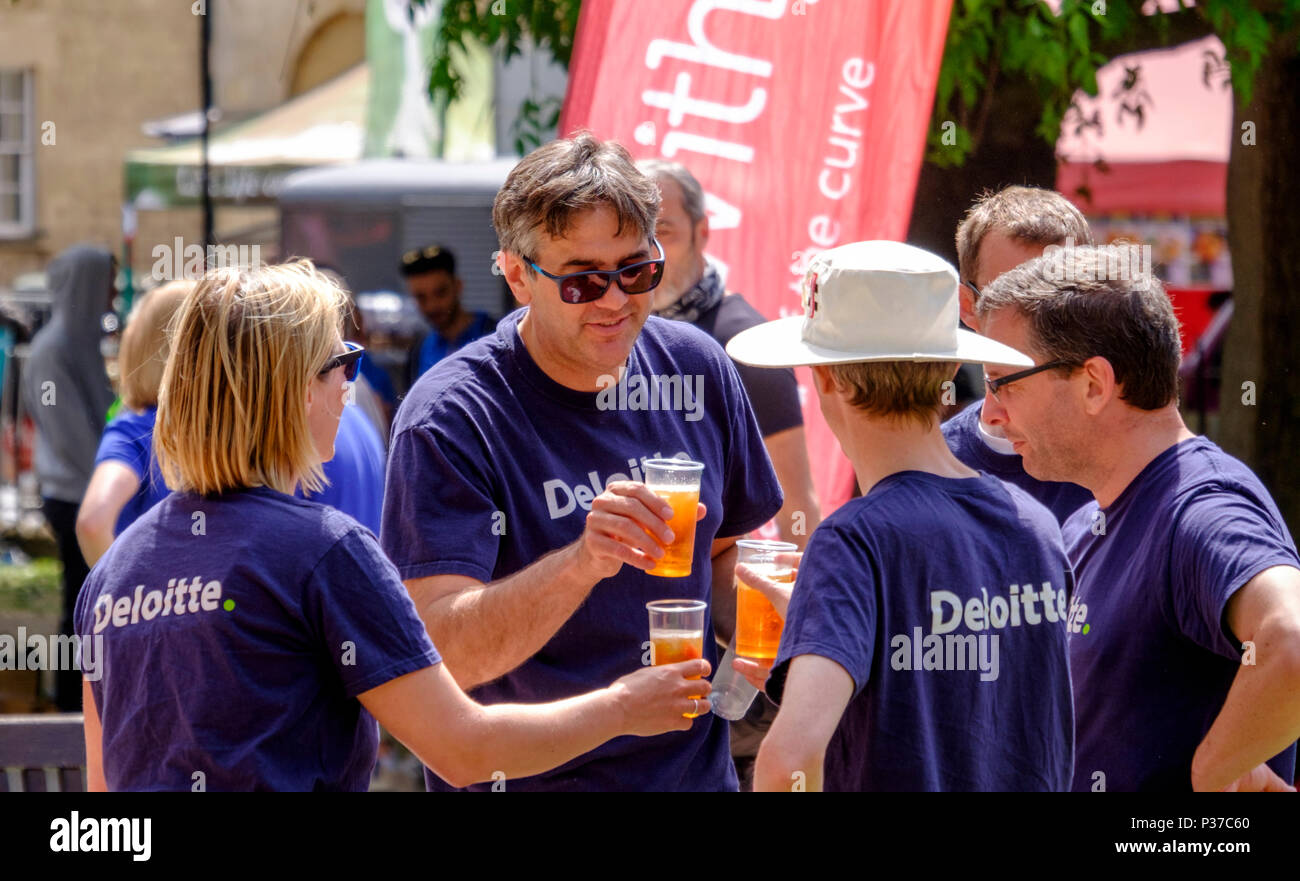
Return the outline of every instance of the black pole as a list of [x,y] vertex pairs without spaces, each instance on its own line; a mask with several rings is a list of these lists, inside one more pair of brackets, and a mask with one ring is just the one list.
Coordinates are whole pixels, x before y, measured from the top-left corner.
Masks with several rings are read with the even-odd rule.
[[214,217],[210,186],[209,142],[210,114],[212,103],[212,84],[210,70],[210,50],[211,38],[210,17],[211,11],[205,3],[204,13],[199,16],[201,31],[200,62],[202,123],[201,136],[201,192],[203,219],[203,231],[206,255],[215,243],[214,232]]

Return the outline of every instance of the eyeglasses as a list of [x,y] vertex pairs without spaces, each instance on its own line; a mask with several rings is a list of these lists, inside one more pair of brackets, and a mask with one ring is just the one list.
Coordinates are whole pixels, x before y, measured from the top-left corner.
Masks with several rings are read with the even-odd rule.
[[972,282],[963,280],[961,283],[970,289],[974,293],[976,300],[981,296],[981,292],[979,290]]
[[322,377],[338,367],[343,367],[345,371],[345,380],[349,382],[355,381],[360,371],[360,360],[365,351],[364,347],[354,342],[344,341],[347,351],[329,359],[317,374]]
[[610,271],[592,270],[560,275],[551,274],[530,260],[529,265],[539,273],[557,282],[562,301],[571,304],[579,304],[597,300],[604,296],[611,283],[616,283],[626,294],[639,294],[649,292],[659,285],[664,273],[665,255],[661,243],[653,239],[660,256],[656,259],[640,262]]
[[1066,360],[1056,360],[993,380],[985,376],[985,384],[989,392],[995,399],[1001,401],[998,392],[1004,387],[1009,384],[1047,370],[1062,367],[1071,367],[1078,366],[1073,362]]

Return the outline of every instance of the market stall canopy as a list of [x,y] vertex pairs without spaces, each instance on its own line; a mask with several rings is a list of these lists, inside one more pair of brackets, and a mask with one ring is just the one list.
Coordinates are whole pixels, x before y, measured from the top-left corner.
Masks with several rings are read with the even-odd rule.
[[[362,156],[370,75],[368,66],[362,64],[326,83],[260,115],[211,134],[209,140],[210,186],[214,200],[220,204],[273,204],[285,176],[300,168],[355,161]],[[125,168],[127,203],[137,210],[158,210],[199,204],[201,171],[200,142],[196,139],[172,146],[136,150],[127,154]]]
[[[1098,98],[1080,97],[1083,120],[1097,119],[1102,127],[1077,129],[1080,119],[1071,114],[1064,123],[1056,151],[1067,161],[1059,167],[1057,189],[1090,215],[1130,213],[1224,216],[1226,212],[1226,178],[1233,123],[1232,93],[1227,84],[1227,71],[1215,61],[1224,57],[1224,47],[1217,37],[1209,37],[1166,50],[1155,50],[1116,58],[1098,71]],[[1136,90],[1122,90],[1128,69],[1141,66]]]

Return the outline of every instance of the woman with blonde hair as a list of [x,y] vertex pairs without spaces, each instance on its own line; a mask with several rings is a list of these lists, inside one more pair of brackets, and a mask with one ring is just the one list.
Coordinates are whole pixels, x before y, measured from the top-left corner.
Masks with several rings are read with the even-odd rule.
[[[292,496],[297,486],[318,490],[361,348],[345,345],[340,334],[343,294],[304,261],[249,270],[220,270],[207,275],[186,299],[176,318],[159,404],[154,447],[173,493],[145,514],[109,548],[86,582],[77,604],[77,631],[82,640],[87,768],[91,789],[190,789],[201,780],[205,789],[365,790],[376,758],[379,722],[451,785],[540,774],[622,734],[648,736],[691,727],[684,715],[708,705],[691,697],[708,691],[706,661],[637,669],[605,689],[547,704],[479,706],[462,692],[439,657],[396,571],[371,533],[344,513]],[[639,646],[629,646],[629,667],[639,663]]]
[[151,449],[159,392],[168,351],[166,327],[195,283],[190,280],[175,280],[144,294],[133,308],[122,336],[118,359],[123,409],[104,429],[95,459],[95,468],[77,514],[76,535],[87,565],[93,566],[118,535],[169,492]]

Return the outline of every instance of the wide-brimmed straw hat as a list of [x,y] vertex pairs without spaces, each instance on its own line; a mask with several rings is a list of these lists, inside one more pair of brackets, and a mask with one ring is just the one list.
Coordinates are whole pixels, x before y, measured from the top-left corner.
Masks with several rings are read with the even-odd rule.
[[958,273],[946,260],[921,248],[893,241],[868,241],[849,244],[823,252],[811,259],[802,284],[804,315],[775,320],[747,329],[731,339],[726,348],[729,355],[743,363],[764,368],[877,361],[950,361],[1033,367],[1033,360],[1015,349],[959,327]]

